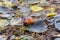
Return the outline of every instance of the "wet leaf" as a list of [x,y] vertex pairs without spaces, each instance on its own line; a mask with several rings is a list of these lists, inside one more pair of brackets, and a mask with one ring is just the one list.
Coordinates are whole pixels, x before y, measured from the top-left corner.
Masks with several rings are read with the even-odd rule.
[[29,31],[34,32],[40,33],[44,32],[48,30],[47,25],[41,22],[42,23],[37,23],[31,26],[30,25]]
[[60,40],[60,38],[56,38],[53,40]]

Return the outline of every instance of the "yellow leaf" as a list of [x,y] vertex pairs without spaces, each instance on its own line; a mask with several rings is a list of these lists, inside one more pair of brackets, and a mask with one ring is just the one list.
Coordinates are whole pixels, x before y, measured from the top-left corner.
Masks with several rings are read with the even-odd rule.
[[0,19],[0,26],[7,26],[9,23],[6,19]]
[[39,2],[34,2],[31,4],[35,4]]
[[44,2],[46,0],[40,0],[40,2]]
[[50,9],[51,13],[55,11],[55,8],[50,8],[49,11]]
[[12,2],[7,1],[5,2],[3,3],[8,7],[12,5]]
[[32,11],[39,12],[37,11],[42,11],[43,9],[43,8],[36,5],[30,7]]
[[2,2],[0,2],[0,6],[3,5]]
[[2,1],[6,1],[8,0],[4,0]]
[[52,17],[56,15],[55,13],[51,13],[47,14],[48,17]]

